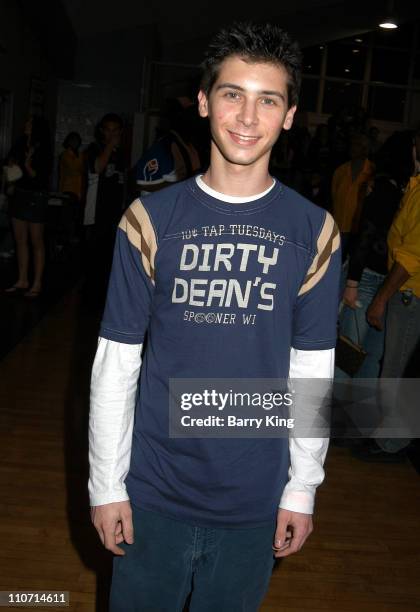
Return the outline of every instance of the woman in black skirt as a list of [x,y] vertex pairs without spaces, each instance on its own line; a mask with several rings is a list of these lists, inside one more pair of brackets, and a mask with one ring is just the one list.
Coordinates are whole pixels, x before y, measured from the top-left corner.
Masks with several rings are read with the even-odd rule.
[[[16,143],[9,155],[8,165],[18,165],[22,172],[22,177],[9,188],[9,208],[16,245],[18,268],[18,278],[15,284],[6,290],[7,293],[22,293],[29,298],[37,298],[42,290],[42,280],[45,262],[44,228],[47,206],[46,190],[48,189],[52,158],[49,130],[46,120],[37,116],[32,116],[26,121],[23,135]],[[33,262],[33,281],[29,284],[29,238],[32,246]]]

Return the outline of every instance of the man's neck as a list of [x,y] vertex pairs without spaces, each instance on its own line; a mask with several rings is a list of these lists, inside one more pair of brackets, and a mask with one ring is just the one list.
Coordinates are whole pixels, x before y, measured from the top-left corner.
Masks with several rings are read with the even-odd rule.
[[211,188],[220,193],[231,196],[246,197],[256,195],[265,191],[272,185],[273,180],[268,171],[267,164],[247,165],[232,164],[224,159],[221,160],[216,158],[212,155],[210,166],[202,178],[205,183]]

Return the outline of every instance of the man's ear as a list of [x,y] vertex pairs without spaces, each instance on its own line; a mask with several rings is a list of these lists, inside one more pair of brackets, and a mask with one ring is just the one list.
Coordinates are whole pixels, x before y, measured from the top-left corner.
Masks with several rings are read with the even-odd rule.
[[198,109],[200,117],[204,118],[209,116],[208,115],[208,99],[206,95],[203,90],[200,90],[198,94]]
[[283,129],[288,130],[292,127],[295,112],[296,112],[297,107],[298,106],[294,105],[287,111],[284,122],[283,127]]

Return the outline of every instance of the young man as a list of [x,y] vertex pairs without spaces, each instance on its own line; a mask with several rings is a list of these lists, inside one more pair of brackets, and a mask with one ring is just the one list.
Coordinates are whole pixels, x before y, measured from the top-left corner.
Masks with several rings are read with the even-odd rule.
[[121,117],[114,113],[108,113],[100,121],[97,130],[97,140],[90,144],[86,151],[88,170],[88,186],[84,216],[84,226],[96,225],[116,227],[120,219],[123,207],[125,161],[121,146],[121,140],[123,128],[123,123]]
[[[216,36],[207,54],[199,100],[199,115],[209,118],[212,137],[209,171],[132,204],[120,223],[107,301],[93,370],[90,427],[91,494],[92,520],[105,547],[115,553],[111,597],[111,611],[180,610],[191,593],[190,610],[256,611],[266,591],[275,557],[284,557],[299,550],[311,531],[315,488],[323,480],[326,439],[235,439],[171,438],[168,433],[168,379],[332,377],[336,328],[340,260],[338,231],[330,215],[271,178],[268,172],[269,154],[282,129],[290,129],[296,108],[300,77],[300,54],[295,44],[277,27],[238,24]],[[147,330],[147,341],[138,385],[142,346]]]
[[105,293],[112,261],[112,255],[116,231],[124,208],[125,188],[124,184],[126,165],[121,144],[121,140],[123,129],[123,122],[120,116],[114,113],[107,113],[99,123],[96,135],[96,141],[91,143],[86,151],[87,167],[87,189],[83,223],[85,229],[88,249],[86,254],[87,276],[86,294],[94,296]]

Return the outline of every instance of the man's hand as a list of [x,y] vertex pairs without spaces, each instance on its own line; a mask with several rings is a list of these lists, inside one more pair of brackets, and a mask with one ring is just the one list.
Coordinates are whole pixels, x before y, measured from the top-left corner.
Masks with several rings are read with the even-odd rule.
[[124,556],[125,551],[116,545],[124,541],[128,544],[132,544],[134,541],[131,506],[129,500],[97,506],[91,507],[91,519],[105,548],[113,552],[115,555]]
[[357,287],[353,287],[347,286],[344,291],[343,296],[343,302],[348,306],[353,309],[357,308],[358,293],[358,289]]
[[313,531],[312,515],[294,512],[279,508],[277,516],[277,526],[274,541],[273,548],[275,552],[274,555],[277,558],[288,556],[300,550],[308,537]]
[[377,297],[375,297],[369,306],[367,310],[366,317],[369,324],[375,328],[379,330],[383,330],[386,302]]

